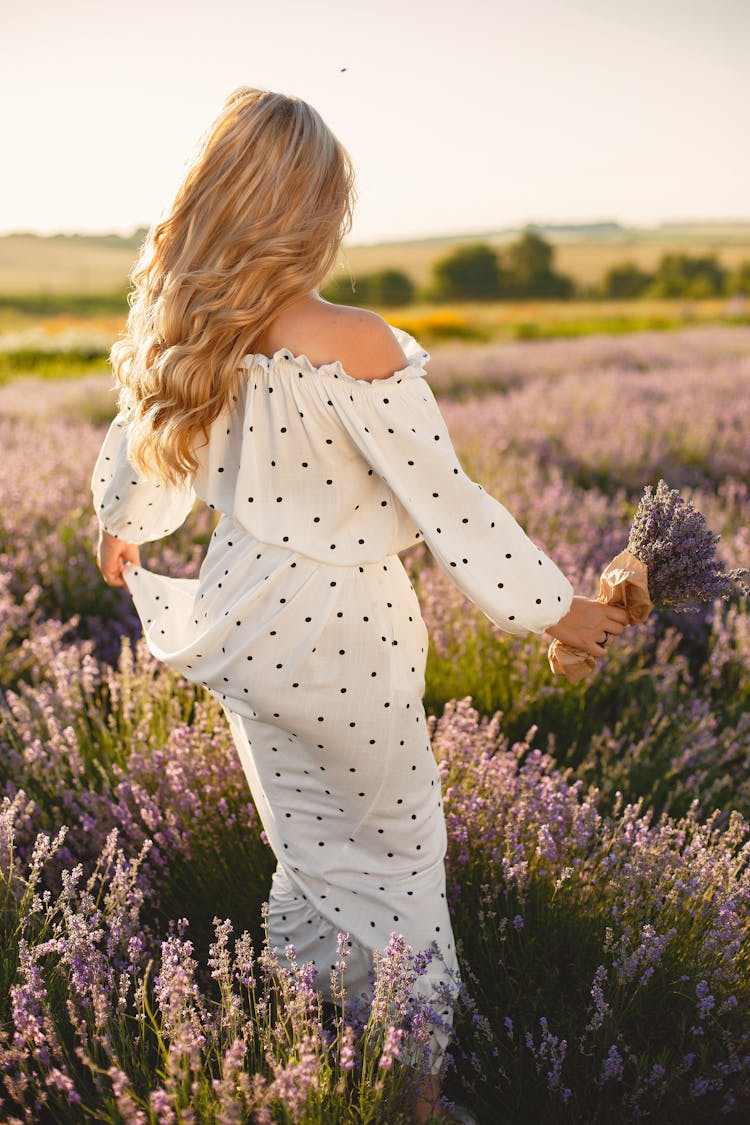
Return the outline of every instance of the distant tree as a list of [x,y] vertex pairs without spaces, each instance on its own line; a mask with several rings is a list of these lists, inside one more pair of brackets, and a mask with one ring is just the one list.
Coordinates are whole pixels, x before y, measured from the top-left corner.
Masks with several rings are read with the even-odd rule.
[[750,260],[744,260],[733,270],[727,280],[726,290],[729,295],[744,295],[750,298]]
[[575,284],[572,278],[555,272],[553,268],[554,248],[539,235],[530,230],[526,230],[521,237],[506,248],[503,255],[504,278],[503,283],[503,293],[509,297],[550,297],[567,298],[575,293]]
[[483,243],[461,245],[450,253],[437,261],[433,267],[434,283],[431,295],[438,300],[488,300],[497,298],[500,290],[500,271],[497,256],[492,247]]
[[371,301],[369,285],[369,280],[367,276],[353,280],[350,276],[338,276],[330,280],[321,291],[321,295],[327,300],[337,304],[356,306],[368,305]]
[[409,277],[402,271],[395,269],[385,269],[353,279],[349,277],[334,277],[320,292],[325,299],[337,304],[360,306],[366,305],[395,307],[409,304],[414,300],[415,286]]
[[518,240],[510,244],[504,254],[507,268],[514,281],[523,288],[529,288],[539,275],[545,275],[551,273],[554,253],[553,247],[540,236],[527,230]]
[[692,257],[686,254],[664,254],[661,259],[647,293],[651,297],[704,297],[724,294],[727,278],[727,271],[714,256]]
[[366,277],[366,288],[368,292],[368,298],[374,305],[395,307],[407,305],[413,302],[415,294],[415,287],[410,277],[402,271],[390,268],[375,272]]
[[606,272],[602,287],[602,296],[617,299],[628,299],[641,297],[653,279],[653,275],[642,270],[633,261],[626,261],[614,265]]

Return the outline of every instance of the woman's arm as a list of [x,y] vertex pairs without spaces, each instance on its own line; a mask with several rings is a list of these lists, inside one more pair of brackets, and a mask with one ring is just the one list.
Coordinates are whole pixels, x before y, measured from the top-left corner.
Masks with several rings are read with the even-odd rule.
[[160,538],[172,533],[183,523],[193,506],[196,497],[190,481],[180,486],[144,478],[134,470],[128,459],[127,446],[127,420],[119,414],[111,424],[100,451],[92,476],[91,484],[94,505],[101,527],[109,536],[127,544],[138,544]]
[[397,380],[362,384],[353,392],[349,383],[335,398],[343,424],[363,455],[395,493],[438,562],[455,583],[503,630],[521,637],[532,631],[540,635],[570,612],[574,592],[572,586],[553,561],[528,536],[509,511],[464,472],[452,444],[448,429],[425,379],[407,375]]

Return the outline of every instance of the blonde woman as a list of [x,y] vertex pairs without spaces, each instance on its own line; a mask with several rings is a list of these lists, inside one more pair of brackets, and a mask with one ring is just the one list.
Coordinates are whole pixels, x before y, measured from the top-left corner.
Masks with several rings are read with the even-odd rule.
[[[269,897],[269,930],[274,946],[295,945],[299,961],[315,961],[324,996],[339,932],[349,933],[348,992],[365,991],[373,956],[396,930],[418,951],[437,943],[439,952],[414,990],[437,1004],[430,1065],[415,1105],[415,1121],[424,1121],[439,1097],[439,1075],[453,1015],[440,982],[455,996],[458,966],[445,893],[446,834],[438,770],[430,746],[422,703],[428,635],[399,553],[423,539],[450,576],[500,627],[514,634],[547,632],[597,657],[624,625],[624,612],[574,595],[570,583],[501,505],[464,474],[424,374],[428,356],[413,339],[370,312],[328,304],[316,292],[330,271],[351,218],[352,173],[346,152],[313,109],[299,98],[244,87],[231,94],[163,219],[153,227],[133,274],[134,295],[126,333],[111,354],[120,389],[120,408],[102,448],[91,482],[101,527],[99,565],[109,585],[128,585],[153,654],[221,699],[253,797],[278,862]],[[219,516],[198,581],[174,580],[141,568],[137,544],[169,534],[185,520],[197,496]]]

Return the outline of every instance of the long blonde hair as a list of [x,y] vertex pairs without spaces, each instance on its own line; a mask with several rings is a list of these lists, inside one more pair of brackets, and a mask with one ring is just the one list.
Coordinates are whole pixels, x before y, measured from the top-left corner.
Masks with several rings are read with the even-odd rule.
[[196,450],[211,424],[229,404],[239,385],[242,357],[251,352],[265,325],[291,303],[317,287],[332,269],[341,240],[350,228],[354,177],[348,155],[315,110],[299,98],[243,86],[229,96],[164,216],[152,227],[130,277],[134,287],[125,335],[112,348],[111,359],[120,390],[120,408],[129,414],[129,459],[142,474],[179,484],[199,466]]

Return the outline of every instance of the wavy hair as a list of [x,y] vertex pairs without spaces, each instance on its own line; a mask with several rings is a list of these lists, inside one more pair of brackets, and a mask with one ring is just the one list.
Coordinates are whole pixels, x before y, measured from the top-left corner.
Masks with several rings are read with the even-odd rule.
[[129,420],[129,459],[143,475],[179,484],[198,468],[197,449],[214,421],[229,405],[242,377],[241,364],[268,323],[285,308],[320,285],[333,266],[342,239],[350,228],[353,199],[353,172],[348,154],[313,108],[297,97],[245,87],[233,91],[205,138],[170,207],[151,229],[131,274],[130,310],[124,335],[112,348],[111,359],[120,390],[119,405]]

